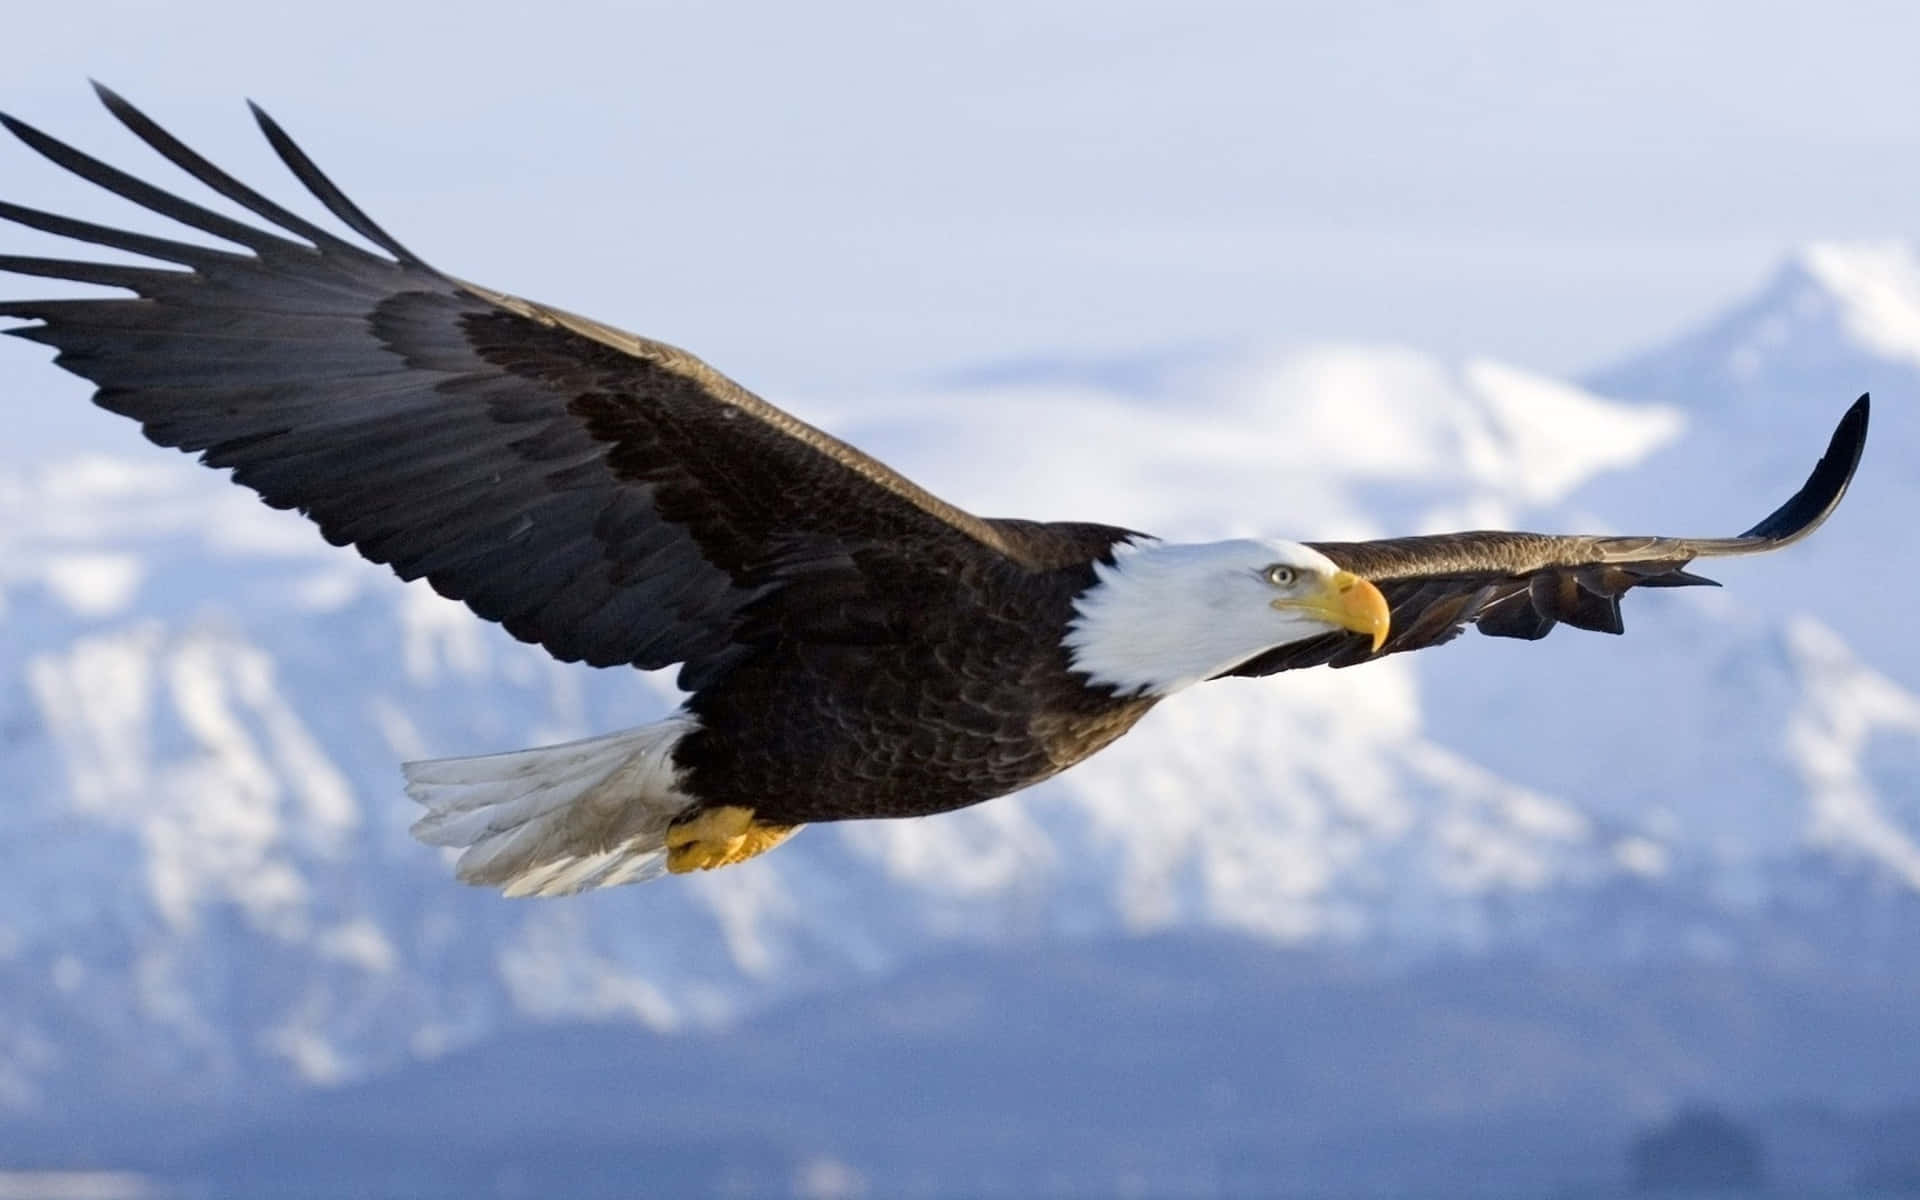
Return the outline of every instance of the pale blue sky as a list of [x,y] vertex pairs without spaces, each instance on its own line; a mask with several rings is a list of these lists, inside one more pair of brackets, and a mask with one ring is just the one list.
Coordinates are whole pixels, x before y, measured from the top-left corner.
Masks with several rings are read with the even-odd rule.
[[[1484,353],[1565,375],[1667,334],[1754,286],[1792,246],[1813,238],[1904,236],[1920,218],[1920,6],[1618,3],[1607,6],[1068,2],[1003,4],[407,3],[73,2],[10,9],[1,107],[126,165],[155,163],[91,101],[86,76],[111,82],[186,139],[250,179],[289,188],[244,116],[242,97],[262,100],[364,207],[438,266],[686,345],[762,391],[806,409],[997,358],[1128,353],[1223,342],[1392,341],[1446,354]],[[20,147],[0,146],[0,195],[107,214]],[[18,379],[23,356],[6,354],[0,379]]]

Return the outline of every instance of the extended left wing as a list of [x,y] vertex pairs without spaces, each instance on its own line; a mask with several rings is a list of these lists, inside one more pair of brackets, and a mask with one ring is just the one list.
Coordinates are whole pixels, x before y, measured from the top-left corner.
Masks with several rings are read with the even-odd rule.
[[0,228],[11,224],[152,261],[144,264],[0,254],[0,273],[122,288],[132,297],[0,300],[0,317],[35,322],[0,332],[54,346],[61,366],[97,384],[96,403],[140,422],[150,440],[198,454],[276,507],[300,509],[330,539],[450,597],[563,660],[653,669],[682,663],[681,686],[696,692],[790,625],[849,621],[873,607],[855,552],[872,543],[906,546],[920,560],[993,555],[1039,570],[1059,548],[1043,537],[964,513],[867,455],[761,399],[686,351],[452,277],[424,264],[348,199],[270,118],[255,109],[261,130],[290,171],[339,223],[380,249],[374,253],[279,205],[209,162],[114,93],[100,88],[108,111],[156,153],[254,218],[234,219],[144,181],[5,115],[0,124],[45,159],[119,197],[228,245],[214,246],[135,233],[0,201]]
[[1806,483],[1792,498],[1744,534],[1730,538],[1561,536],[1519,532],[1477,531],[1361,542],[1312,544],[1340,566],[1376,584],[1391,607],[1391,634],[1376,653],[1365,636],[1342,632],[1278,647],[1224,674],[1255,677],[1312,665],[1349,666],[1387,654],[1441,644],[1472,624],[1488,635],[1536,640],[1560,624],[1607,633],[1624,632],[1619,599],[1633,587],[1672,587],[1714,584],[1684,569],[1694,559],[1765,553],[1798,541],[1819,526],[1841,501],[1860,459],[1868,426],[1869,398],[1863,395],[1848,409]]

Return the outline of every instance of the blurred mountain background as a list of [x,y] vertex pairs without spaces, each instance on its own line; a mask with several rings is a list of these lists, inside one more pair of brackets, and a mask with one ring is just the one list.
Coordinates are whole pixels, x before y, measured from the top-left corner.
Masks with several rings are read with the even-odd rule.
[[1581,387],[1494,363],[1364,347],[1008,366],[841,413],[839,432],[984,512],[1097,517],[1184,538],[1258,532],[1337,537],[1477,526],[1735,533],[1795,488],[1854,387],[1880,397],[1857,492],[1808,548],[1721,568],[1725,592],[1635,595],[1623,639],[1563,631],[1535,646],[1478,638],[1364,668],[1214,684],[1169,702],[1115,749],[1030,793],[935,819],[812,828],[780,853],[738,870],[555,902],[511,902],[453,885],[443,856],[409,839],[397,761],[547,743],[654,718],[675,703],[670,676],[560,667],[420,586],[404,586],[183,458],[81,455],[0,479],[0,774],[14,783],[0,846],[0,1146],[51,1162],[126,1154],[220,1170],[339,1158],[319,1129],[403,1159],[420,1140],[472,1147],[471,1165],[579,1136],[699,1172],[715,1142],[756,1146],[749,1183],[833,1161],[871,1181],[989,1189],[1025,1178],[1094,1187],[1109,1168],[1200,1191],[1285,1160],[1351,1186],[1417,1174],[1470,1143],[1515,1187],[1607,1176],[1629,1131],[1685,1100],[1863,1112],[1913,1098],[1920,953],[1920,662],[1898,629],[1915,475],[1920,272],[1903,246],[1809,249],[1756,300]]
[[[1873,431],[1853,493],[1816,538],[1775,557],[1713,564],[1726,589],[1633,595],[1622,639],[1563,629],[1537,645],[1477,637],[1363,668],[1211,684],[1163,705],[1117,746],[1042,788],[937,819],[814,828],[744,868],[556,902],[510,901],[455,885],[441,853],[411,841],[397,763],[548,743],[651,720],[676,703],[671,677],[560,666],[100,413],[30,345],[0,360],[0,1191],[418,1195],[1613,1195],[1650,1162],[1757,1162],[1768,1187],[1824,1196],[1920,1189],[1920,647],[1907,631],[1920,494],[1920,261],[1909,243],[1863,236],[1910,225],[1920,165],[1900,16],[1794,18],[1644,4],[1554,18],[1499,1],[1392,16],[1291,6],[1057,3],[918,16],[865,0],[730,20],[705,6],[556,4],[542,24],[481,4],[462,18],[346,0],[299,35],[225,0],[171,13],[91,0],[10,17],[26,56],[4,105],[124,166],[148,167],[79,105],[95,72],[236,173],[290,195],[232,101],[257,94],[362,205],[435,263],[677,342],[974,512],[1120,523],[1171,537],[1343,538],[1473,527],[1730,535],[1792,493],[1854,395],[1874,393]],[[7,148],[3,198],[121,223],[128,215]]]

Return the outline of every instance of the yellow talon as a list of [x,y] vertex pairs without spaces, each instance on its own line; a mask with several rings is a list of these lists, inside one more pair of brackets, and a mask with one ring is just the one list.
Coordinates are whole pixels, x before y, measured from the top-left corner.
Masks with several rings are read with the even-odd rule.
[[774,848],[793,834],[800,827],[765,824],[754,820],[754,810],[743,806],[723,806],[703,810],[669,828],[666,839],[668,853],[667,866],[670,873],[685,873],[735,864]]

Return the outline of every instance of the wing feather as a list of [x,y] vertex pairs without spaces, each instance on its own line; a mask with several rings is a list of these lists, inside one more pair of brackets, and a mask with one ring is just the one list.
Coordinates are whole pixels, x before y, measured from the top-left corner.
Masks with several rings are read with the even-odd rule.
[[300,509],[336,544],[349,544],[568,660],[656,667],[682,662],[688,687],[709,681],[735,658],[744,607],[779,605],[782,563],[807,544],[810,559],[856,569],[843,547],[886,537],[928,557],[989,552],[1035,567],[1063,551],[1036,532],[974,517],[925,492],[884,465],[756,397],[687,352],[442,274],[428,266],[354,204],[267,114],[254,108],[259,127],[284,164],[335,219],[384,253],[376,253],[276,204],[213,165],[116,94],[97,88],[111,114],[152,150],[261,223],[225,216],[129,174],[10,117],[0,123],[44,158],[116,195],[239,250],[137,234],[0,201],[0,220],[171,265],[126,266],[54,257],[0,256],[0,272],[128,289],[133,298],[0,301],[0,315],[38,322],[5,332],[56,347],[59,364],[97,384],[96,403],[140,421],[150,439],[199,454],[277,507]]
[[189,148],[110,89],[96,82],[93,86],[96,94],[114,117],[151,148],[211,190],[320,249],[338,255],[363,253],[349,242],[277,204],[234,178]]
[[27,123],[0,113],[0,124],[27,146],[59,166],[142,207],[190,227],[259,252],[293,247],[295,243],[188,201],[130,175],[45,134]]
[[1376,652],[1360,634],[1330,634],[1280,647],[1252,659],[1226,674],[1256,676],[1312,665],[1350,666],[1382,655],[1423,648],[1450,640],[1471,624],[1487,635],[1536,641],[1561,624],[1596,632],[1623,633],[1620,599],[1634,587],[1714,586],[1713,581],[1683,569],[1695,559],[1766,553],[1805,538],[1835,510],[1850,483],[1864,447],[1870,407],[1864,394],[1848,409],[1806,482],[1789,500],[1742,535],[1731,538],[1565,536],[1503,531],[1479,531],[1345,543],[1313,544],[1338,565],[1373,582],[1387,599],[1392,615],[1390,636]]

